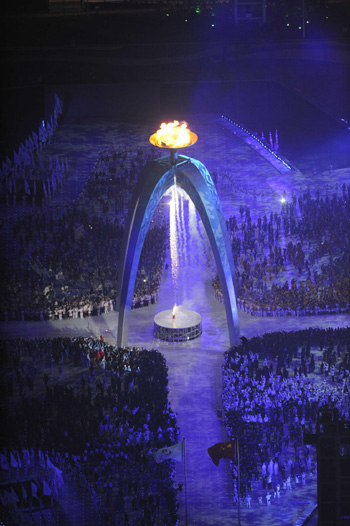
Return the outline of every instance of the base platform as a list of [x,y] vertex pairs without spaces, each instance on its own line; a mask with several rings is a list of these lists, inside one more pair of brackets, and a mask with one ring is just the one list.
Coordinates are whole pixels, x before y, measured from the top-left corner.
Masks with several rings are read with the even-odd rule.
[[200,314],[194,311],[186,309],[180,306],[176,310],[175,318],[173,318],[173,310],[171,309],[159,312],[154,318],[154,336],[160,339],[171,342],[179,342],[192,340],[198,337],[202,334],[202,320]]

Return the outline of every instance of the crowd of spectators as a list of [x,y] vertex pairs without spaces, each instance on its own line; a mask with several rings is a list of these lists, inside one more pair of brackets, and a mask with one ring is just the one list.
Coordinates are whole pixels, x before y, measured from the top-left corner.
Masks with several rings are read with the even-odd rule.
[[[96,315],[114,310],[116,301],[119,257],[128,205],[135,182],[144,163],[151,158],[149,153],[146,158],[141,150],[128,150],[119,146],[111,146],[102,150],[77,202],[34,208],[14,219],[11,243],[11,253],[1,280],[1,319],[6,320],[29,320],[74,318]],[[146,237],[141,256],[132,305],[133,309],[156,302],[162,273],[167,243],[167,223],[160,209],[155,215]]]
[[[350,328],[339,329],[310,329],[299,331],[273,333],[247,340],[243,338],[242,344],[226,352],[223,368],[223,404],[228,434],[231,439],[239,438],[240,458],[241,497],[256,505],[269,505],[289,491],[316,479],[317,469],[315,454],[303,441],[304,432],[316,433],[319,410],[336,411],[340,420],[349,421],[350,401]],[[237,500],[237,462],[233,467],[235,494]]]
[[7,156],[2,162],[0,170],[0,201],[7,206],[14,206],[27,203],[38,204],[53,197],[57,189],[61,187],[68,172],[68,160],[67,156],[59,158],[43,154],[47,147],[51,142],[55,132],[61,122],[63,111],[63,103],[55,93],[52,113],[46,122],[42,119],[37,134],[34,130],[19,147],[18,152],[14,151],[11,159]]
[[[350,307],[350,199],[350,185],[344,184],[338,193],[329,196],[321,197],[318,191],[313,197],[308,189],[297,196],[293,194],[291,202],[282,203],[280,213],[271,213],[269,217],[265,215],[253,221],[249,207],[241,205],[239,217],[231,216],[227,223],[236,269],[238,293],[237,297],[238,307],[253,315],[268,316],[297,315],[348,312]],[[214,293],[222,302],[222,294],[219,279],[217,275],[213,280]]]
[[[177,490],[173,482],[174,467],[171,460],[157,464],[154,453],[157,449],[177,443],[179,438],[176,416],[168,402],[167,369],[164,357],[158,351],[133,348],[120,348],[109,345],[104,339],[72,338],[1,340],[2,377],[1,382],[2,430],[0,441],[2,469],[7,462],[7,477],[16,477],[19,468],[21,477],[25,475],[29,459],[39,457],[44,466],[63,471],[62,487],[66,470],[79,474],[80,481],[90,488],[93,500],[101,516],[101,524],[175,525],[177,518]],[[56,484],[51,490],[58,499],[60,494]]]
[[[41,153],[50,142],[63,111],[62,103],[56,95],[54,112],[48,124],[41,126],[38,139],[26,140],[26,152],[3,164],[1,176],[8,206],[15,205],[18,199],[11,200],[8,196],[16,194],[16,180],[23,180],[23,197],[31,200],[32,206],[21,209],[21,213],[8,214],[5,237],[8,247],[3,247],[6,258],[0,286],[0,320],[56,320],[98,315],[115,309],[118,281],[118,267],[120,250],[128,207],[134,186],[145,163],[154,157],[156,150],[133,149],[116,140],[101,150],[79,198],[72,202],[52,203],[51,198],[68,171],[68,162],[47,156],[44,167]],[[237,275],[237,303],[239,308],[252,315],[263,316],[301,315],[348,312],[350,307],[350,243],[349,239],[350,223],[350,185],[344,184],[331,195],[316,192],[313,197],[309,190],[293,193],[289,202],[283,201],[280,212],[255,218],[248,206],[240,206],[239,215],[228,217],[227,223]],[[157,301],[168,242],[168,222],[159,206],[146,237],[136,281],[132,308],[146,306]],[[51,175],[39,192],[34,171],[38,169]],[[216,296],[223,301],[219,277],[213,278],[213,288]],[[212,177],[216,182],[225,175],[215,170]]]

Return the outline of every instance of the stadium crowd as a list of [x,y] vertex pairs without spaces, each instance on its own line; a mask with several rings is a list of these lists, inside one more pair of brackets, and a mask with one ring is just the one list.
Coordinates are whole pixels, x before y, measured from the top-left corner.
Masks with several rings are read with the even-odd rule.
[[[114,310],[117,290],[118,263],[127,207],[133,188],[143,164],[149,157],[144,157],[142,151],[126,150],[116,145],[102,150],[77,202],[35,208],[14,219],[11,243],[11,266],[8,260],[1,282],[1,319],[6,320],[30,320],[75,318],[99,314]],[[137,277],[132,308],[136,308],[156,302],[161,278],[167,243],[166,221],[161,211],[156,214],[146,237],[141,256],[140,267]]]
[[[179,434],[175,415],[168,402],[167,369],[164,358],[158,351],[133,348],[118,348],[107,344],[104,339],[70,338],[1,340],[2,376],[1,381],[2,429],[0,449],[2,470],[10,481],[20,476],[24,480],[30,463],[38,459],[44,468],[52,468],[60,480],[52,480],[51,492],[58,500],[64,485],[65,473],[74,473],[90,491],[101,518],[101,524],[152,524],[174,525],[177,519],[176,489],[173,482],[173,462],[157,462],[153,453],[160,448],[171,446],[178,442]],[[19,501],[15,508],[21,514]],[[36,499],[33,493],[28,498]]]
[[[34,134],[18,154],[14,151],[14,161],[6,160],[1,171],[2,191],[8,207],[16,204],[18,200],[16,185],[22,188],[23,199],[33,198],[30,205],[7,217],[4,253],[6,258],[0,289],[0,320],[55,320],[96,315],[114,310],[117,291],[119,254],[129,202],[136,182],[145,163],[154,157],[155,150],[146,151],[125,146],[116,140],[101,150],[79,198],[72,202],[52,203],[56,187],[63,184],[69,170],[67,160],[52,159],[49,154],[43,162],[42,154],[54,136],[64,110],[62,103],[56,94],[53,114],[47,124],[40,127],[39,135]],[[349,239],[350,223],[350,185],[344,184],[331,195],[321,195],[318,189],[313,197],[309,190],[292,194],[290,202],[283,201],[281,211],[254,218],[248,206],[240,206],[238,218],[233,214],[226,220],[237,273],[237,303],[239,308],[255,316],[267,316],[300,315],[347,312],[350,305],[350,243]],[[167,221],[160,206],[146,236],[136,281],[132,309],[156,303],[168,244]],[[51,175],[40,191],[35,173],[39,171]],[[213,279],[214,294],[222,301],[222,294],[218,276]],[[215,170],[212,177],[216,182],[225,175]]]
[[[349,204],[350,186],[344,184],[339,195],[320,197],[319,192],[313,197],[309,191],[305,191],[297,197],[294,193],[290,203],[282,203],[280,213],[272,213],[268,216],[258,217],[256,222],[252,221],[250,208],[240,205],[240,217],[232,216],[227,220],[227,224],[236,268],[238,293],[238,307],[253,315],[260,316],[304,315],[334,312],[348,312],[350,307],[350,208]],[[214,294],[222,301],[222,293],[218,276],[213,279]]]
[[45,155],[43,151],[50,145],[56,129],[59,127],[63,113],[63,103],[55,93],[52,113],[46,121],[42,120],[37,133],[33,131],[12,155],[13,160],[6,156],[0,169],[0,200],[7,206],[25,205],[27,203],[40,204],[46,199],[50,199],[55,193],[57,189],[61,187],[68,172],[68,158],[55,156]]
[[[315,479],[317,472],[316,459],[309,446],[305,446],[303,440],[304,432],[315,433],[319,412],[323,410],[336,410],[339,420],[349,421],[350,399],[350,329],[310,329],[299,331],[273,333],[247,340],[243,338],[242,344],[226,352],[223,368],[223,405],[229,438],[239,438],[240,456],[241,497],[256,505],[271,505],[287,492]],[[235,494],[237,500],[237,462],[233,467]]]

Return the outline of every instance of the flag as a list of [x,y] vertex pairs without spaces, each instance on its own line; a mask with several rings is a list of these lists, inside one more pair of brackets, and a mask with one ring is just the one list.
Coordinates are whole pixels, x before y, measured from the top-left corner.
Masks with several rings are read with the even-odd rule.
[[31,158],[27,151],[25,150],[23,153],[23,158],[25,165],[30,165],[31,163]]
[[47,130],[49,137],[53,134],[52,126],[51,125],[49,120],[47,123]]
[[218,466],[221,458],[233,460],[235,459],[235,442],[236,441],[232,440],[227,442],[217,443],[209,448],[208,449],[208,453],[214,464]]
[[32,133],[33,141],[33,143],[36,148],[38,147],[38,136],[35,132],[34,130]]
[[54,482],[56,489],[56,491],[64,486],[63,476],[62,475],[62,470],[56,467],[54,467],[55,472],[54,473]]
[[22,464],[20,457],[19,452],[15,452],[17,460],[18,467],[21,468]]
[[62,102],[56,93],[54,94],[55,102],[55,109],[57,109],[58,113],[61,114],[63,110],[63,107]]
[[19,499],[16,492],[15,491],[13,487],[11,487],[11,497],[13,502],[18,502],[19,500]]
[[19,467],[18,462],[14,454],[11,451],[10,456],[11,467],[17,468]]
[[9,470],[9,466],[8,463],[7,458],[4,454],[0,453],[0,465],[1,469]]
[[14,153],[14,162],[16,166],[20,165],[21,163],[21,162],[20,158],[16,152],[15,150]]
[[23,501],[26,501],[27,499],[27,493],[25,489],[23,483],[21,486],[22,491],[22,495]]
[[40,450],[38,450],[39,459],[39,463],[41,467],[45,467],[45,458],[43,452]]
[[3,497],[2,502],[6,504],[3,504],[6,506],[12,503],[12,497],[10,493],[6,490],[5,489],[2,493]]
[[9,192],[12,196],[13,190],[13,184],[12,177],[8,177],[7,182],[8,180],[8,186]]
[[24,183],[25,193],[30,195],[31,194],[29,185],[26,179],[25,178],[23,179]]
[[48,470],[50,468],[55,469],[55,466],[54,466],[49,458],[48,454],[47,457],[47,466]]
[[46,483],[44,479],[43,482],[43,494],[47,496],[51,495],[52,492],[50,488],[47,483]]
[[37,489],[38,489],[35,483],[33,482],[31,482],[31,487],[32,495],[33,497],[38,498],[37,493]]
[[30,465],[30,456],[28,448],[24,448],[23,451],[23,460],[25,464]]
[[2,503],[4,507],[6,507],[8,503],[7,493],[9,493],[5,490],[0,492],[0,502]]
[[2,161],[2,171],[5,176],[8,174],[10,167],[6,162]]
[[25,146],[27,151],[31,152],[32,150],[33,145],[31,137],[30,136],[28,140],[28,137],[25,141]]
[[46,139],[45,133],[46,129],[41,126],[40,125],[39,132],[39,141],[40,141],[44,142]]
[[167,447],[162,448],[154,451],[153,454],[155,459],[157,463],[159,463],[165,460],[175,460],[181,462],[183,459],[183,441],[181,441],[173,446]]

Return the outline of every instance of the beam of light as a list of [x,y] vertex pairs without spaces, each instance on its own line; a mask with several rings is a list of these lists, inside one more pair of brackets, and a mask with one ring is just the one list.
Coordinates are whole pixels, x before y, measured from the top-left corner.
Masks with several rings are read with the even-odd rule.
[[175,202],[176,218],[176,228],[177,244],[177,248],[179,263],[179,267],[180,265],[180,260],[182,252],[182,228],[180,212],[180,195],[179,188],[178,188],[175,183],[174,189],[175,187],[175,198],[176,204]]
[[169,220],[170,224],[170,248],[171,270],[172,277],[173,283],[173,288],[175,296],[175,302],[178,303],[177,299],[178,291],[178,283],[179,263],[178,244],[177,223],[176,219],[177,211],[177,195],[176,188],[174,185],[171,189],[171,196],[172,198],[169,204],[170,208]]
[[187,224],[184,213],[184,208],[185,196],[183,192],[179,196],[179,205],[180,219],[179,232],[181,232],[181,253],[183,265],[184,267],[188,262],[188,238],[186,228]]
[[198,213],[194,204],[190,198],[188,210],[189,218],[189,235],[191,239],[191,243],[193,247],[190,251],[190,265],[197,265],[201,259],[199,256],[201,254],[205,251],[205,242],[202,235],[201,228],[201,221]]
[[195,239],[196,227],[196,209],[191,199],[189,199],[189,228],[190,232],[193,236],[196,242],[197,242],[197,239]]

